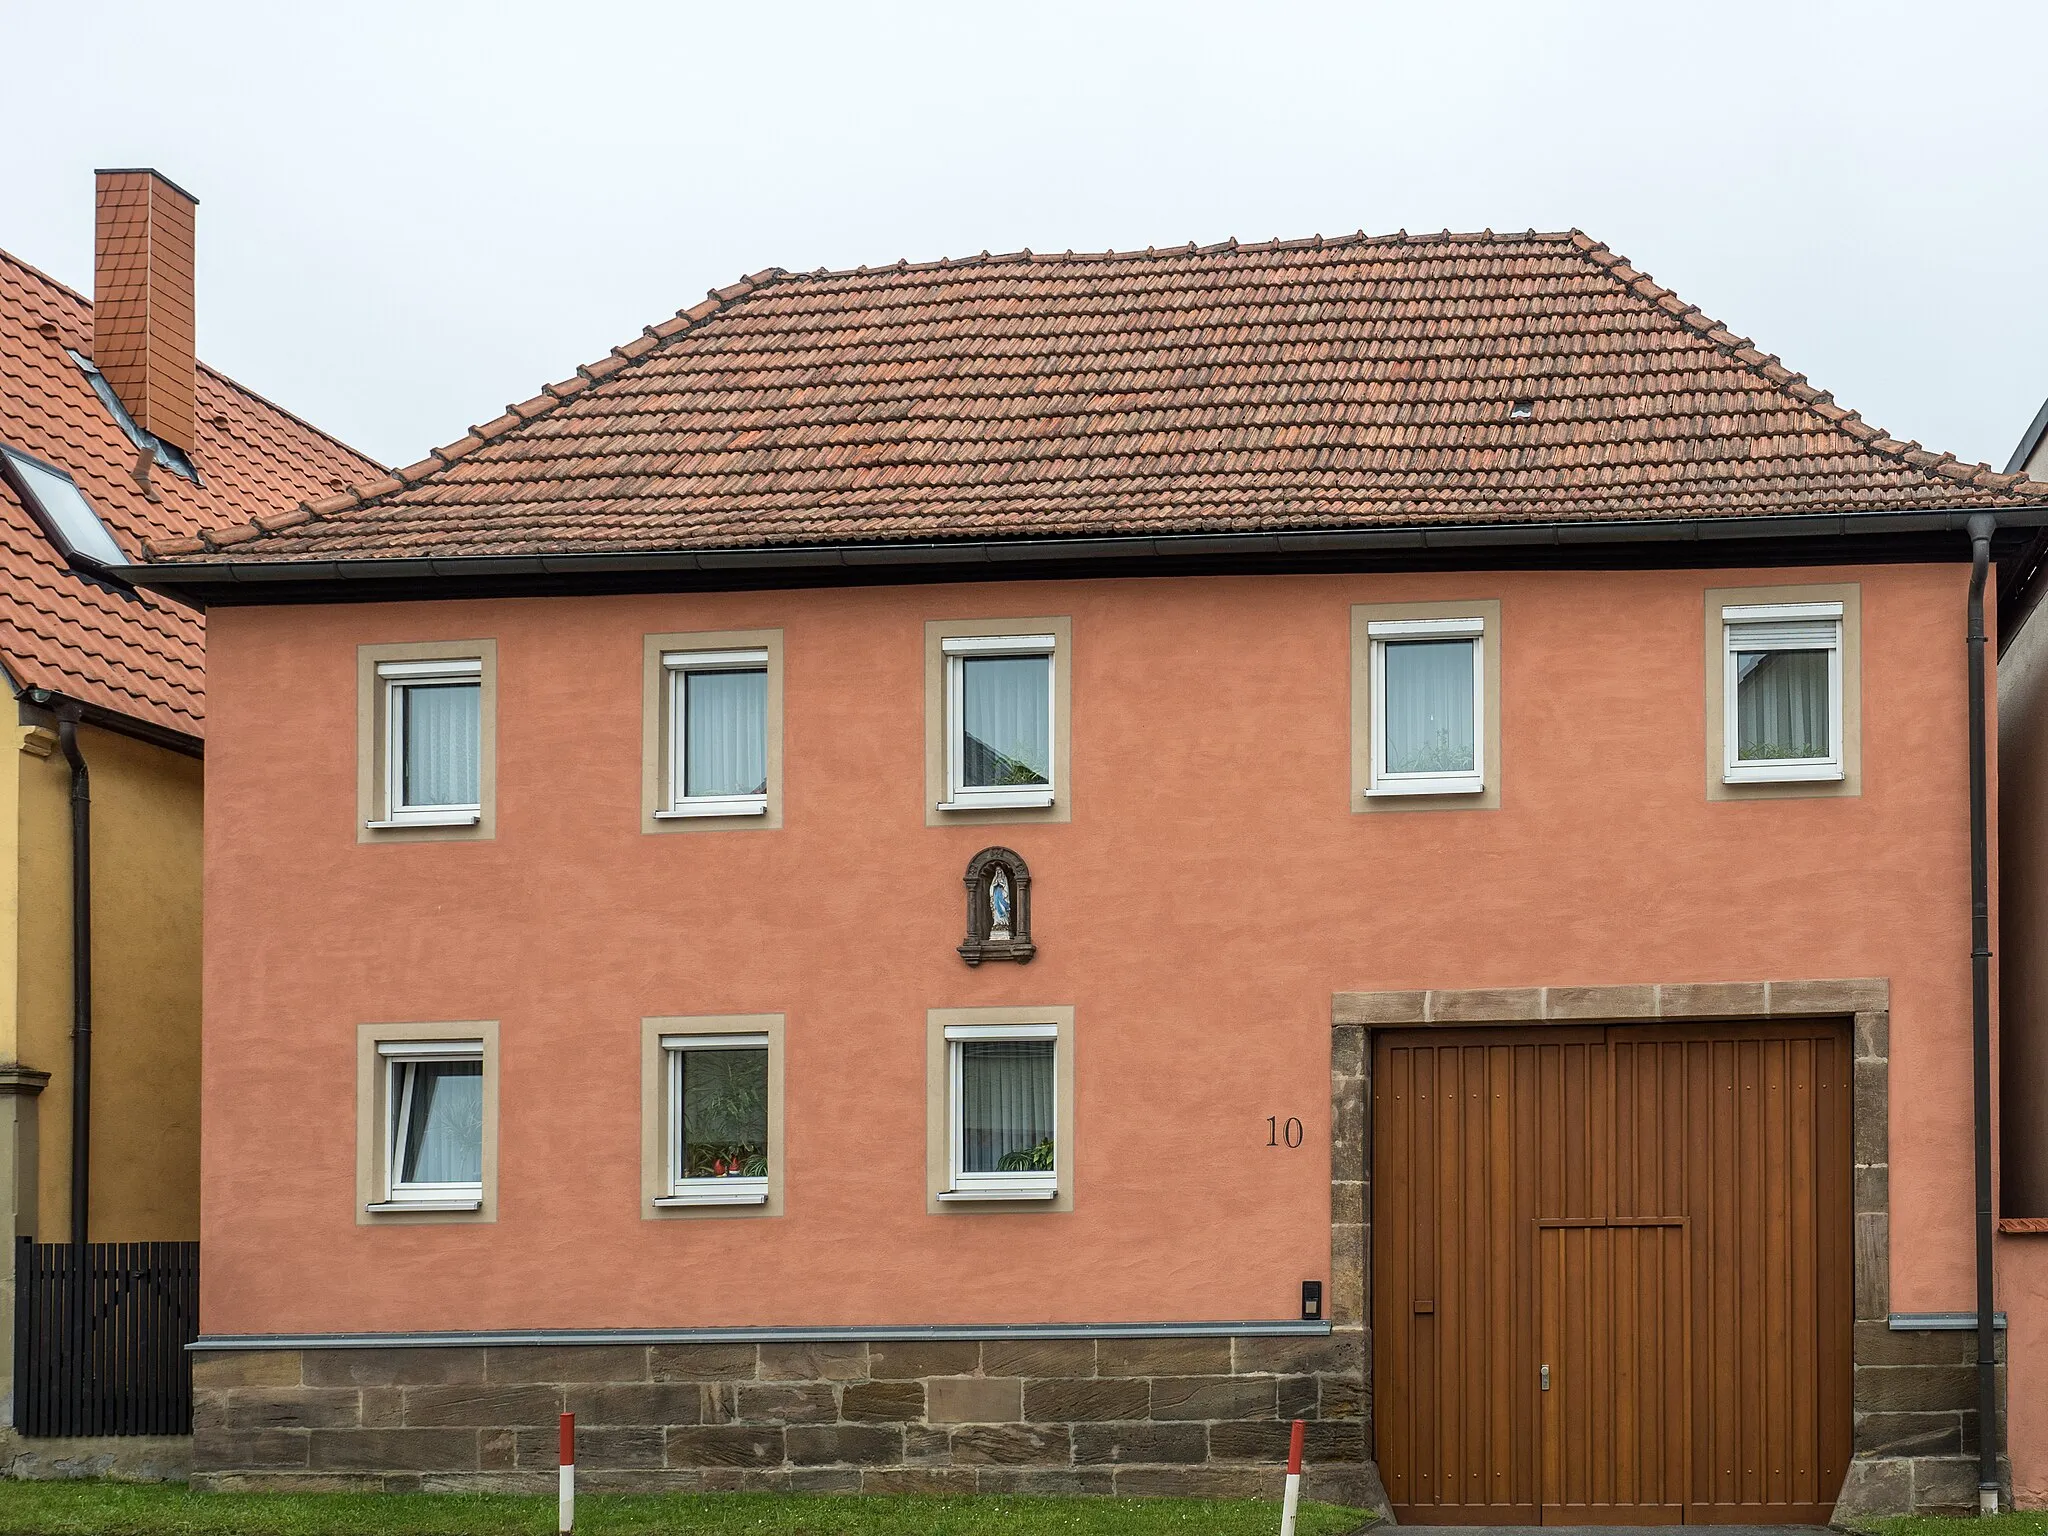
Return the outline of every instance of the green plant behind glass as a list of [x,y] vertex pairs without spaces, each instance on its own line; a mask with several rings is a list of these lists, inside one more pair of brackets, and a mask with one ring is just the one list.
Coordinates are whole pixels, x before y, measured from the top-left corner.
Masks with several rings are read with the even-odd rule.
[[1003,1155],[998,1162],[998,1170],[1005,1172],[1052,1172],[1055,1167],[1055,1141],[1048,1137],[1029,1147],[1017,1149]]
[[737,1050],[722,1049],[685,1052],[683,1060],[683,1178],[766,1176],[767,1053],[764,1049]]

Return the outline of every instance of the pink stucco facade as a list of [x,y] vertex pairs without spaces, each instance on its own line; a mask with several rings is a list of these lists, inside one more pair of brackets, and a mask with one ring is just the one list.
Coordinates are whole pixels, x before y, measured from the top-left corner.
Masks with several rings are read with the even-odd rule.
[[[210,614],[203,1330],[209,1335],[527,1328],[1246,1320],[1293,1317],[1303,1279],[1330,1278],[1330,999],[1345,991],[1883,976],[1891,984],[1890,1308],[1945,1313],[1973,1307],[1968,817],[1962,625],[1966,564],[1838,568],[1249,576],[219,609]],[[1710,588],[1853,581],[1861,592],[1862,794],[1850,797],[1710,802],[1705,790],[1703,595]],[[1358,814],[1350,794],[1350,606],[1455,599],[1500,602],[1500,809]],[[928,1214],[925,1197],[927,1009],[1056,1004],[1076,1010],[1073,1211]],[[1003,827],[926,826],[924,623],[1039,614],[1072,619],[1071,821]],[[640,1021],[649,1015],[754,1013],[786,1017],[786,1215],[771,1219],[657,1223],[640,1211]],[[388,1229],[356,1219],[355,1031],[360,1023],[496,1019],[501,1033],[498,1220]],[[783,826],[660,837],[640,830],[644,635],[779,628],[785,685]],[[377,847],[356,835],[356,647],[484,636],[497,642],[495,837]],[[962,868],[992,841],[1016,847],[1031,863],[1038,959],[969,969],[959,959]],[[2048,1487],[2048,1424],[2014,1397],[2012,1458],[2023,1490]],[[2009,1281],[2016,1362],[2038,1354],[2048,1286],[2018,1265]],[[1301,1150],[1268,1147],[1269,1115],[1304,1122]]]

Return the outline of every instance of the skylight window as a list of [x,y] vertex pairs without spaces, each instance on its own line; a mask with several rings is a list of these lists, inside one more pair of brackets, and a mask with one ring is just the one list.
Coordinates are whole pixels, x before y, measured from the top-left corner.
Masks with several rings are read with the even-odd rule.
[[127,565],[127,559],[73,479],[63,471],[4,445],[0,445],[0,466],[4,466],[6,477],[31,513],[68,559],[96,570]]
[[199,478],[190,460],[182,450],[144,430],[132,417],[123,405],[110,384],[89,358],[67,348],[68,355],[86,374],[96,394],[136,447],[151,451],[157,464],[199,484]]

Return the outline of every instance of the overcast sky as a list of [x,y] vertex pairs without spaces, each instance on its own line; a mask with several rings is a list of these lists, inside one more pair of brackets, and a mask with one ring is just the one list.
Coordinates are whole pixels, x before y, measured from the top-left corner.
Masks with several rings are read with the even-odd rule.
[[2048,5],[1768,3],[1240,4],[685,4],[117,5],[0,0],[7,66],[0,107],[0,246],[89,293],[94,166],[154,165],[199,197],[199,349],[212,364],[387,463],[407,463],[742,273],[1016,250],[1103,249],[1370,230],[1582,227],[1893,434],[2001,467],[2048,389],[2048,87]]

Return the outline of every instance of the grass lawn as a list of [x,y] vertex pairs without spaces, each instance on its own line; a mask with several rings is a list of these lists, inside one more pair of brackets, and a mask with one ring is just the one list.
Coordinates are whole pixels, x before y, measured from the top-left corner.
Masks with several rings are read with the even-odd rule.
[[[1227,1500],[734,1494],[579,1497],[577,1532],[598,1536],[699,1533],[703,1536],[1197,1536],[1275,1536],[1280,1520],[1278,1502]],[[358,1533],[419,1533],[428,1536],[544,1536],[556,1529],[555,1499],[504,1495],[196,1494],[182,1485],[0,1481],[0,1533],[131,1536],[354,1536]],[[1366,1523],[1361,1511],[1305,1502],[1296,1527],[1300,1536],[1342,1536]]]
[[2048,1536],[2048,1513],[2031,1512],[2002,1514],[1986,1518],[1968,1517],[1947,1518],[1929,1517],[1902,1517],[1874,1522],[1874,1529],[1882,1536]]

